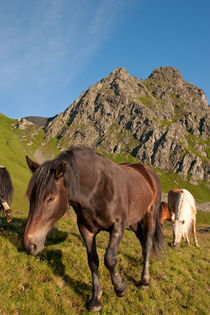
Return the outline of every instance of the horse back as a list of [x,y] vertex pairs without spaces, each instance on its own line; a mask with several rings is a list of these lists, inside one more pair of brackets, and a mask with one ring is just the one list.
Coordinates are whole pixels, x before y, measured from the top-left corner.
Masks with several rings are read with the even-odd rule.
[[193,214],[196,214],[196,209],[194,197],[192,195],[188,190],[184,189],[182,189],[174,188],[168,192],[168,206],[170,210],[171,211],[175,213],[178,205],[177,203],[181,197],[181,195],[183,195],[183,199],[185,204],[190,208]]
[[177,201],[178,200],[181,193],[182,193],[182,189],[179,189],[175,188],[171,190],[168,193],[168,206],[170,211],[174,213],[175,213],[176,209],[176,205]]

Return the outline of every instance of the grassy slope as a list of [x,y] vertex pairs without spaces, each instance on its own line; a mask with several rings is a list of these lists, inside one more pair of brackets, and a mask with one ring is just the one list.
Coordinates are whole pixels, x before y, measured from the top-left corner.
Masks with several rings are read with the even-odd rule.
[[[1,266],[0,289],[0,308],[4,314],[20,313],[27,314],[75,314],[86,313],[84,304],[91,296],[91,277],[87,263],[86,250],[76,225],[76,220],[73,214],[71,220],[65,216],[57,223],[56,228],[49,236],[44,251],[37,257],[28,256],[22,248],[23,220],[16,218],[9,225],[4,222],[4,230],[0,232],[0,262]],[[103,259],[108,241],[108,233],[102,232],[97,236],[97,246],[100,262],[100,276],[103,293],[102,299],[103,305],[103,314],[155,314],[159,313],[170,314],[208,314],[209,264],[209,232],[198,232],[197,236],[201,247],[197,248],[193,245],[187,246],[185,242],[175,249],[170,246],[172,236],[170,223],[165,223],[164,228],[164,233],[166,240],[166,251],[161,260],[152,259],[151,274],[151,288],[143,292],[138,286],[142,269],[142,260],[141,249],[137,239],[130,230],[126,230],[123,240],[119,247],[118,262],[118,268],[125,278],[127,283],[127,294],[122,298],[116,297],[111,282],[109,274],[103,263]],[[205,226],[198,223],[198,228]]]
[[[24,226],[27,214],[27,201],[24,196],[30,173],[27,168],[25,160],[26,150],[18,140],[18,134],[11,130],[12,120],[0,114],[0,164],[7,166],[11,174],[15,190],[13,206],[14,219],[10,224],[6,223],[4,217],[0,232],[0,263],[1,267],[0,288],[0,309],[3,314],[23,313],[38,314],[42,313],[49,314],[61,313],[66,314],[78,314],[82,312],[86,313],[84,305],[91,294],[91,276],[88,268],[85,248],[77,228],[74,213],[71,218],[64,217],[57,223],[56,228],[48,237],[46,247],[43,253],[37,257],[28,256],[23,249],[22,242]],[[103,313],[117,314],[121,313],[136,314],[161,313],[184,314],[195,313],[208,314],[208,304],[209,273],[208,269],[209,257],[209,232],[198,232],[198,240],[201,245],[200,249],[182,243],[180,247],[172,248],[168,245],[171,240],[171,227],[168,223],[163,227],[166,240],[166,252],[161,261],[154,260],[151,269],[151,288],[145,292],[138,288],[136,281],[140,280],[140,276],[142,269],[142,260],[141,251],[138,241],[132,232],[127,230],[119,249],[118,262],[118,267],[126,279],[128,288],[126,296],[120,299],[115,296],[108,272],[103,265],[103,258],[108,240],[108,233],[101,233],[97,239],[97,244],[100,261],[100,275],[103,292],[102,301],[104,306]],[[197,218],[197,229],[204,228],[210,224],[210,214],[199,211]],[[123,162],[124,156],[117,157],[118,162]],[[166,183],[167,176],[162,182]]]
[[[37,135],[31,136],[36,132],[36,128],[32,127],[30,131],[19,131],[11,127],[15,120],[8,118],[0,113],[0,164],[7,167],[11,175],[14,188],[14,196],[12,206],[14,213],[25,214],[27,213],[26,210],[28,206],[27,200],[25,194],[27,187],[31,174],[26,163],[25,156],[27,155],[32,156],[38,147],[45,155],[50,157],[58,153],[56,149],[56,144],[55,139],[50,140],[46,145],[40,146],[43,140],[43,135],[42,131],[37,131]],[[26,144],[30,142],[35,139],[34,144],[29,146]],[[20,136],[22,136],[22,140],[20,141]]]
[[0,164],[7,167],[11,175],[14,188],[14,198],[13,206],[17,209],[22,209],[26,210],[26,199],[24,194],[26,190],[27,184],[31,175],[26,165],[25,157],[26,153],[25,149],[19,141],[17,132],[16,134],[12,129],[11,124],[15,121],[0,114]]

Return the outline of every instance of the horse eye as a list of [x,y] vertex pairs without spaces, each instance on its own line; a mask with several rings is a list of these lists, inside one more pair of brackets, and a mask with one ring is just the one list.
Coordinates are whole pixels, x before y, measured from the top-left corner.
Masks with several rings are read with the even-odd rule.
[[54,201],[55,197],[53,196],[52,196],[48,198],[47,201],[49,203],[53,201]]

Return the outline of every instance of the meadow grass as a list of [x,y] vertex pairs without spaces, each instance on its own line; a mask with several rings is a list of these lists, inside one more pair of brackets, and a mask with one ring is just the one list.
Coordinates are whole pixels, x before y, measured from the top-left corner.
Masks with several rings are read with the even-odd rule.
[[[90,298],[92,289],[91,276],[87,262],[86,251],[85,247],[77,227],[75,214],[71,210],[71,217],[64,216],[56,225],[47,238],[44,251],[36,257],[28,256],[23,247],[23,233],[28,211],[28,202],[25,193],[31,174],[26,164],[25,155],[30,153],[25,145],[19,141],[19,132],[12,130],[11,126],[14,121],[0,114],[0,164],[6,166],[10,172],[14,187],[14,196],[12,205],[13,215],[13,221],[7,224],[4,216],[0,225],[0,263],[1,267],[0,286],[0,314],[87,314],[85,304]],[[160,260],[152,259],[151,272],[151,284],[149,289],[145,291],[141,290],[138,285],[142,270],[142,259],[141,248],[138,241],[133,233],[128,228],[119,247],[118,260],[118,268],[126,280],[127,284],[127,294],[122,298],[116,297],[111,283],[110,276],[103,263],[105,251],[108,243],[108,233],[102,232],[97,236],[97,246],[100,263],[100,276],[103,293],[102,299],[103,307],[102,314],[154,314],[158,313],[169,314],[208,314],[209,272],[208,266],[209,262],[209,235],[208,228],[210,224],[210,212],[197,211],[197,233],[198,241],[201,247],[196,249],[194,245],[187,246],[183,241],[177,249],[170,246],[172,238],[171,227],[170,223],[164,223],[165,252]],[[209,201],[209,196],[206,184],[194,185],[184,182],[176,175],[165,174],[160,171],[161,186],[165,192],[173,186],[183,186],[192,191],[200,201]],[[125,162],[124,154],[115,157],[118,163]],[[52,153],[54,151],[55,139],[50,144]],[[127,155],[126,160],[135,162],[134,158]]]
[[12,124],[13,124],[15,120],[7,118],[7,117],[1,114],[0,115],[0,164],[5,166],[9,170],[14,188],[14,195],[13,200],[15,200],[15,204],[18,209],[22,209],[23,206],[26,210],[26,200],[24,196],[27,186],[31,174],[26,164],[25,157],[28,153],[20,142],[19,140],[18,133],[14,132],[12,128]]
[[[75,214],[71,211],[71,218],[64,216],[56,225],[47,238],[45,249],[40,255],[33,257],[26,254],[22,244],[23,234],[26,217],[21,215],[15,217],[10,224],[6,223],[4,217],[0,233],[0,263],[1,267],[0,288],[0,308],[2,314],[87,314],[85,304],[90,297],[92,288],[90,271],[88,267],[85,247],[77,227]],[[100,261],[100,278],[103,291],[102,299],[103,307],[102,314],[154,314],[158,313],[165,314],[208,314],[209,272],[209,233],[205,228],[209,225],[199,222],[198,216],[197,229],[197,235],[200,248],[196,248],[193,243],[188,246],[184,241],[176,248],[171,247],[172,236],[170,223],[164,223],[165,249],[161,259],[152,258],[151,273],[151,284],[149,290],[143,291],[138,285],[142,269],[142,259],[141,248],[138,241],[133,232],[127,229],[119,248],[117,268],[127,281],[127,293],[123,298],[119,298],[115,295],[109,274],[103,263],[105,251],[108,243],[108,233],[102,231],[97,237],[97,248]],[[210,218],[209,212],[206,216]]]

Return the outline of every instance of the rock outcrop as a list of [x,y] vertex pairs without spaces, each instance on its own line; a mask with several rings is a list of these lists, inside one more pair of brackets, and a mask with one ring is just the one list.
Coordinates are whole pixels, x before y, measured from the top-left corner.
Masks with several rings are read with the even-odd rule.
[[45,136],[46,140],[57,137],[59,150],[63,150],[73,144],[84,144],[106,154],[129,153],[144,162],[168,172],[175,172],[181,175],[184,179],[199,180],[209,180],[210,170],[208,155],[209,135],[209,108],[206,97],[203,91],[192,84],[185,81],[177,69],[170,67],[162,67],[154,70],[147,80],[139,79],[132,76],[123,68],[118,68],[109,75],[82,93],[80,97],[62,113],[58,115],[45,126]]

